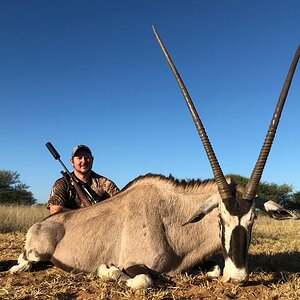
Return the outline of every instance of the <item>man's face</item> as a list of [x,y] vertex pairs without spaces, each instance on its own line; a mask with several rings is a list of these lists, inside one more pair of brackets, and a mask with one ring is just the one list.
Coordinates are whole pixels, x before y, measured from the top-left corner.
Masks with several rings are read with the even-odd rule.
[[84,149],[79,149],[71,161],[72,164],[75,171],[76,171],[83,174],[90,172],[92,168],[93,161],[93,157]]

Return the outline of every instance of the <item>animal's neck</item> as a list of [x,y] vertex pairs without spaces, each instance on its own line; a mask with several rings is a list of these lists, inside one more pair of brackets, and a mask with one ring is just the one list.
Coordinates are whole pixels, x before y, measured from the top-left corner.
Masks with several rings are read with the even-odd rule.
[[[161,204],[161,208],[160,210],[163,223],[164,222],[166,230],[169,230],[170,238],[177,241],[186,238],[190,240],[189,244],[193,244],[196,240],[201,243],[201,239],[208,233],[214,230],[214,234],[219,235],[219,225],[218,210],[216,209],[205,216],[198,222],[182,226],[182,224],[186,223],[204,203],[202,202],[208,199],[212,194],[216,192],[216,189],[211,189],[207,187],[198,191],[198,192],[194,189],[181,194],[175,193],[166,202]],[[199,235],[199,239],[195,237]]]

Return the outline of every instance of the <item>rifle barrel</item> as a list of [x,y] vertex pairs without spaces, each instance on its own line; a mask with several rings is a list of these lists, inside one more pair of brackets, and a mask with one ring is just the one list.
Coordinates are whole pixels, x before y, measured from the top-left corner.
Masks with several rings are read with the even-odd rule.
[[46,146],[50,152],[56,160],[60,159],[60,155],[51,143],[52,142],[48,142],[47,141]]

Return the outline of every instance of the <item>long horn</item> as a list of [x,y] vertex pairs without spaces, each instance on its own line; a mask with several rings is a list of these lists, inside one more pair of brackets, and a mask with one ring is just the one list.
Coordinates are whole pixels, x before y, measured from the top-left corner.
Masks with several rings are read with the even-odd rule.
[[262,147],[257,161],[255,166],[252,172],[249,182],[247,183],[243,197],[246,200],[251,200],[255,197],[262,174],[264,168],[274,139],[280,118],[285,102],[291,83],[300,55],[300,45],[299,45],[295,54],[285,81],[274,112],[269,128]]
[[187,105],[191,114],[197,130],[202,142],[210,163],[218,188],[221,198],[224,200],[232,197],[228,184],[224,176],[217,159],[206,132],[197,112],[190,96],[181,78],[164,45],[158,34],[153,26],[152,26],[154,34],[171,69],[178,83]]

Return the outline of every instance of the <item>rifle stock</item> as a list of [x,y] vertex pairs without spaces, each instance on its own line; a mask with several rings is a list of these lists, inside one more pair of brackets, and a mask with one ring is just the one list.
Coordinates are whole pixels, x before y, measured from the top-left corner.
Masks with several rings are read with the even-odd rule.
[[84,207],[90,206],[93,204],[91,203],[90,203],[88,199],[83,192],[81,188],[77,182],[77,181],[73,174],[70,173],[71,181],[72,179],[72,184],[74,187],[77,193],[80,200]]

